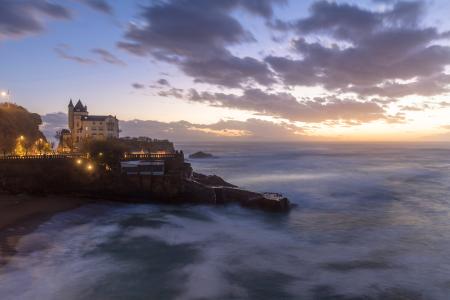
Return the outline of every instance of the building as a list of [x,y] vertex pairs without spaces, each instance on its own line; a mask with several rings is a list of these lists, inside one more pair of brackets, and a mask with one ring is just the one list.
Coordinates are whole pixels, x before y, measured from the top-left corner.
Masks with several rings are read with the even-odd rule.
[[82,142],[86,140],[105,140],[109,138],[119,138],[119,122],[117,118],[111,115],[105,116],[93,115],[89,115],[87,107],[79,100],[74,107],[73,103],[71,99],[68,108],[68,123],[71,135],[73,149],[78,150]]

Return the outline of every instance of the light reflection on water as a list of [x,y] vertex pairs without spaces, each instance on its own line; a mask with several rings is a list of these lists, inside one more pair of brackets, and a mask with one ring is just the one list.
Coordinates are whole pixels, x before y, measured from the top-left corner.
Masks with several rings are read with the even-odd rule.
[[342,299],[447,299],[450,294],[450,262],[447,256],[450,245],[449,173],[450,151],[447,146],[396,145],[256,144],[216,144],[212,145],[183,145],[186,154],[201,150],[218,155],[219,159],[192,161],[194,168],[205,173],[215,173],[234,183],[259,191],[282,192],[299,205],[288,215],[269,214],[235,207],[124,205],[96,204],[58,215],[21,240],[18,255],[6,266],[0,269],[0,293],[2,299]]

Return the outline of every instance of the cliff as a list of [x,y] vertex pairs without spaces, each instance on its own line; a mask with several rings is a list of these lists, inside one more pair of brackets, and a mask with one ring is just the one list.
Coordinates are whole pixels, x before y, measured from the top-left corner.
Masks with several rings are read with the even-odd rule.
[[209,176],[192,172],[191,165],[177,157],[165,160],[165,174],[161,176],[150,176],[128,175],[108,169],[98,164],[89,169],[78,164],[76,159],[60,158],[21,160],[0,160],[0,193],[14,194],[49,195],[78,196],[93,199],[104,199],[123,202],[159,202],[177,204],[177,203],[220,204],[236,203],[246,207],[257,208],[269,211],[281,212],[288,211],[290,207],[288,199],[281,197],[268,197],[264,194],[243,190],[214,175]]

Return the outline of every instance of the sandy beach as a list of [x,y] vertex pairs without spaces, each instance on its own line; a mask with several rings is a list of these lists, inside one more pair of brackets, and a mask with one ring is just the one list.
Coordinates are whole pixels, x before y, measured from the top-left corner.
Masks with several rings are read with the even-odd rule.
[[40,224],[56,213],[76,208],[91,201],[87,199],[58,196],[37,197],[25,195],[0,195],[0,266],[6,262],[8,257],[15,254],[15,248],[21,237],[27,233],[31,232]]

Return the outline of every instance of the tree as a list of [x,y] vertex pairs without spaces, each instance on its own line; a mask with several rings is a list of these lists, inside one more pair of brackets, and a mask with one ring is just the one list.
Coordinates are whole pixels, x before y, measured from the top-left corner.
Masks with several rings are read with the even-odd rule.
[[57,131],[55,135],[55,137],[58,141],[58,151],[61,152],[67,152],[68,149],[70,153],[71,152],[73,151],[73,141],[72,136],[69,130],[65,129],[60,130],[62,131]]
[[9,153],[16,152],[17,140],[20,136],[26,137],[26,140],[21,141],[20,145],[24,150],[25,154],[29,150],[35,141],[41,138],[45,140],[45,137],[39,129],[39,127],[42,123],[41,117],[39,115],[28,112],[25,108],[11,103],[0,103],[0,149],[4,154]]
[[83,142],[81,149],[82,152],[88,154],[91,159],[95,160],[98,164],[103,164],[111,168],[118,168],[121,160],[123,159],[125,153],[129,150],[127,146],[122,143],[119,139],[109,139],[107,140],[87,140]]

